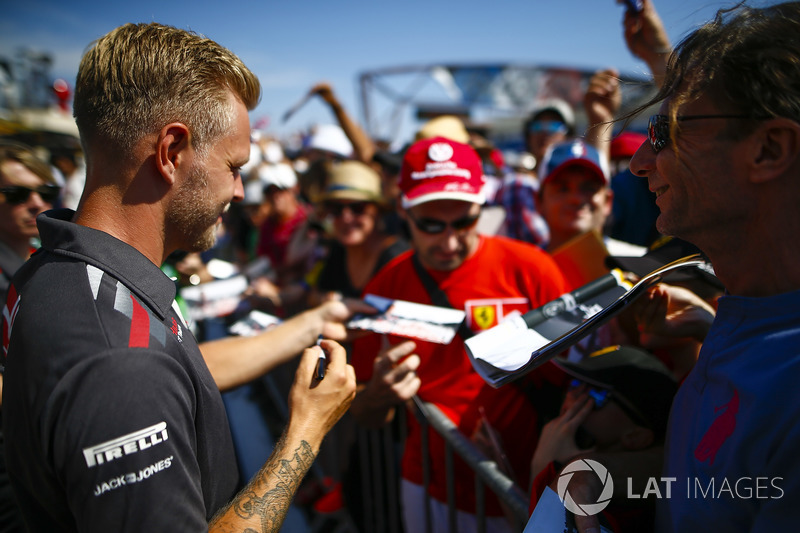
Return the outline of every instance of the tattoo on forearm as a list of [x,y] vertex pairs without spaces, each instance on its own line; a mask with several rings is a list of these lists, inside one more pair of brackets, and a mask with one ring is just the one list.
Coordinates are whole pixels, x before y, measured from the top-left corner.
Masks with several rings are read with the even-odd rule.
[[[271,457],[249,485],[242,492],[234,503],[234,510],[237,515],[246,519],[260,515],[262,532],[277,532],[281,526],[293,497],[300,483],[315,459],[315,454],[311,447],[306,441],[302,441],[290,460],[281,459],[284,442],[282,438],[277,444]],[[252,489],[262,483],[274,485],[272,489],[260,496]]]

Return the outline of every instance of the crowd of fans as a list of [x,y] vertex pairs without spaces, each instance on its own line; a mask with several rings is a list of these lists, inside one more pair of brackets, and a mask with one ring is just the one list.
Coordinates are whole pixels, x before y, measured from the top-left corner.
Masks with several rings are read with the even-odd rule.
[[[474,371],[464,351],[464,340],[512,316],[538,307],[618,267],[632,283],[665,264],[700,251],[689,243],[661,235],[655,225],[660,212],[642,171],[628,168],[638,149],[657,148],[653,123],[647,133],[624,130],[617,72],[601,69],[590,80],[583,103],[588,126],[579,132],[573,107],[558,98],[540,103],[523,122],[524,154],[504,154],[473,124],[451,115],[426,122],[403,149],[392,152],[380,139],[371,139],[347,113],[328,84],[319,83],[308,92],[329,105],[334,120],[311,130],[298,151],[261,131],[250,132],[250,159],[240,169],[244,199],[231,204],[216,227],[215,244],[208,251],[175,251],[160,267],[174,278],[178,291],[244,275],[235,308],[198,314],[198,302],[180,301],[216,384],[223,391],[251,391],[225,397],[235,441],[239,425],[252,428],[264,411],[285,409],[291,382],[301,348],[318,336],[340,341],[359,384],[350,411],[333,431],[336,447],[321,453],[317,461],[336,483],[355,471],[353,426],[379,428],[396,423],[396,411],[417,398],[436,405],[529,496],[532,513],[547,487],[554,487],[562,468],[577,458],[593,458],[639,483],[660,476],[670,408],[679,386],[693,370],[725,289],[715,274],[700,269],[671,277],[579,344],[511,385],[493,390]],[[35,216],[55,207],[77,208],[86,173],[75,154],[52,153],[46,164],[33,148],[6,141],[0,147],[0,274],[5,292],[14,274],[38,247]],[[434,531],[445,531],[449,520],[442,440],[431,434],[428,446],[433,465],[430,480],[423,480],[421,451],[424,429],[409,416],[404,452],[383,459],[401,464],[402,523],[407,531],[424,530],[430,520]],[[354,312],[375,312],[359,300],[366,294],[464,310],[467,317],[450,345],[344,330],[344,323]],[[625,15],[624,36],[631,53],[646,62],[660,91],[675,90],[675,80],[668,77],[671,46],[652,2],[643,0],[642,11]],[[259,347],[277,352],[269,361],[237,365],[255,346],[228,344],[232,326],[260,313],[274,317],[272,344]],[[599,518],[615,532],[653,530],[656,503],[651,499],[615,500]],[[477,531],[472,471],[458,459],[454,468],[458,531]],[[489,494],[485,505],[487,532],[514,531],[515,523],[500,500]],[[265,446],[250,450],[236,443],[242,487],[270,455]],[[19,520],[7,478],[2,478],[0,522]],[[343,508],[361,508],[357,493],[347,491]],[[259,379],[265,373],[280,377],[266,391]],[[236,416],[255,404],[255,419]],[[435,500],[427,515],[425,494]],[[287,424],[280,415],[271,424]]]

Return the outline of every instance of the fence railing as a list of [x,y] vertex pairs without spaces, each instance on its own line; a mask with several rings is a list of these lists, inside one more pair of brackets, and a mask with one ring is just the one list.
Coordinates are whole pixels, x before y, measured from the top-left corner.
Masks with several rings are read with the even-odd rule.
[[[329,516],[310,516],[309,525],[312,532],[363,533],[403,533],[400,488],[401,482],[400,463],[406,436],[407,416],[415,416],[422,429],[423,484],[429,487],[431,479],[428,448],[428,427],[432,428],[445,440],[445,464],[449,531],[456,532],[456,515],[454,458],[457,454],[475,472],[475,492],[477,528],[480,533],[486,531],[485,497],[487,488],[493,492],[508,511],[516,531],[522,531],[528,518],[528,499],[523,490],[501,471],[497,464],[476,447],[435,404],[423,402],[416,396],[408,409],[398,409],[394,422],[381,429],[366,429],[350,421],[349,428],[342,432],[333,431],[326,439],[322,447],[345,449],[353,446],[348,461],[314,464],[308,476],[318,481],[328,478],[345,479],[344,506]],[[282,391],[271,375],[261,378],[276,416],[285,421],[288,416],[288,408]],[[425,506],[425,533],[434,533],[431,520],[431,497],[427,494]]]
[[[456,515],[454,461],[454,453],[461,457],[475,474],[475,491],[477,526],[480,533],[486,532],[485,496],[487,488],[493,492],[509,512],[515,530],[522,531],[528,518],[528,498],[521,488],[502,472],[495,461],[491,460],[480,450],[458,429],[454,423],[433,404],[424,402],[415,396],[412,408],[413,413],[422,427],[422,456],[426,459],[422,465],[424,486],[428,486],[430,481],[430,469],[427,436],[429,426],[445,439],[445,462],[449,531],[456,532]],[[399,462],[402,448],[397,445],[403,440],[396,435],[397,426],[374,430],[358,428],[359,455],[361,459],[363,517],[359,522],[364,532],[402,532],[399,518],[401,514],[399,492]],[[430,508],[431,496],[426,497],[426,533],[433,533]],[[405,410],[398,410],[399,416],[410,416]],[[404,427],[404,420],[399,426]]]

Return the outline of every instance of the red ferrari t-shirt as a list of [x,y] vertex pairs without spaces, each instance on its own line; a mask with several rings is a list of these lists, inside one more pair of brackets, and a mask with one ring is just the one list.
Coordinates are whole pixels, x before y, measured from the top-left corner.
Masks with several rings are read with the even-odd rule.
[[[538,433],[536,413],[522,387],[512,384],[494,390],[472,369],[461,338],[458,334],[448,346],[415,340],[421,363],[417,373],[422,383],[417,395],[424,401],[434,403],[469,437],[475,431],[482,407],[490,423],[500,434],[505,450],[521,486],[528,487],[529,460],[536,445]],[[481,236],[477,251],[459,267],[451,271],[429,271],[454,308],[466,311],[466,325],[475,333],[491,328],[513,311],[522,313],[555,299],[566,291],[564,278],[550,256],[535,246],[505,238]],[[387,264],[367,285],[364,292],[390,298],[431,305],[431,299],[414,270],[411,252],[406,252]],[[403,478],[422,485],[421,430],[414,417],[409,416],[409,431],[402,462]],[[359,381],[368,381],[371,377],[374,359],[381,347],[380,335],[370,335],[355,342],[352,360]],[[431,495],[441,501],[447,501],[444,465],[444,443],[432,429],[430,435]],[[462,510],[474,513],[474,482],[469,467],[456,456],[456,504]],[[536,386],[545,380],[555,382],[563,379],[563,374],[552,365],[545,365],[519,381]],[[496,516],[503,513],[493,496],[487,499],[487,513]],[[407,339],[389,336],[389,343],[396,344]]]

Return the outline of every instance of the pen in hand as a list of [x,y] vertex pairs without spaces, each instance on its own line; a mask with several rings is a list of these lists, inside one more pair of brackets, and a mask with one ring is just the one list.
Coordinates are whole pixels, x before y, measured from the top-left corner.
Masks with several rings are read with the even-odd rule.
[[327,358],[326,354],[323,348],[321,347],[320,342],[323,338],[322,334],[320,334],[317,339],[316,344],[320,349],[320,353],[317,365],[316,372],[316,379],[320,380],[324,379],[326,370]]

